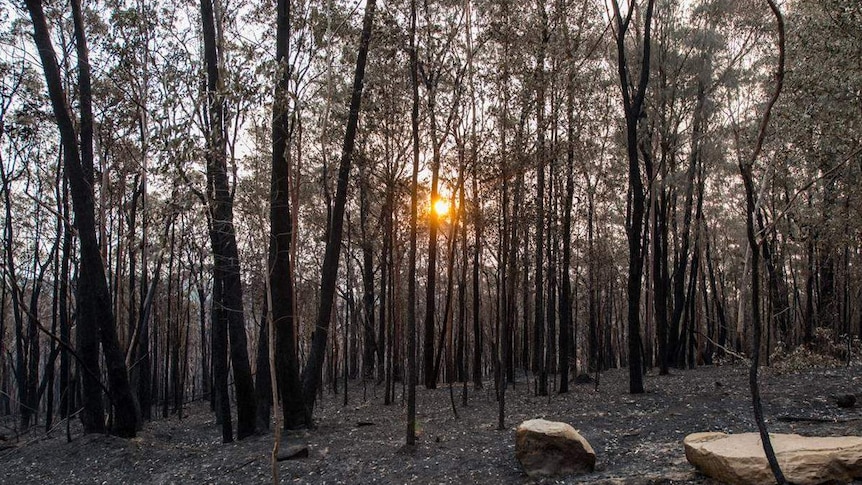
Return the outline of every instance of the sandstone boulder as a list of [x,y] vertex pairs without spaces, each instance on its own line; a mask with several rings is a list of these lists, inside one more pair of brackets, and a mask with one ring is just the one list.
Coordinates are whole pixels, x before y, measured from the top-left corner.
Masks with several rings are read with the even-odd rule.
[[516,457],[527,474],[532,477],[555,476],[594,471],[596,456],[590,444],[571,426],[565,423],[548,421],[541,419],[524,421],[516,430]]
[[[805,437],[795,434],[770,434],[772,444],[784,475],[791,483],[798,484],[844,483],[862,477],[862,437]],[[728,434],[712,432],[689,434],[684,440],[686,459],[706,475],[726,483],[735,484],[770,484],[775,482],[762,448],[759,433]]]

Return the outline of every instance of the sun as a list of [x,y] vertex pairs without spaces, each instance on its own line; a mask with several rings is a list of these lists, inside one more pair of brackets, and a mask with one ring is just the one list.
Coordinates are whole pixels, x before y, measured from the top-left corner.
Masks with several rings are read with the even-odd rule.
[[433,204],[433,211],[436,216],[441,217],[447,216],[450,210],[450,205],[449,201],[441,198],[436,200]]

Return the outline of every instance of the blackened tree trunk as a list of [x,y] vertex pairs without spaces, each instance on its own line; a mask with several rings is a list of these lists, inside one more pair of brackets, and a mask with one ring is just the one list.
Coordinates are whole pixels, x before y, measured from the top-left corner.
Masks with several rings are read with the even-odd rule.
[[78,85],[80,116],[77,134],[71,109],[67,101],[41,0],[27,0],[26,5],[33,23],[35,41],[43,67],[52,107],[61,136],[66,174],[68,178],[75,216],[75,224],[80,240],[80,253],[78,289],[78,351],[85,369],[81,374],[84,381],[84,409],[81,414],[85,432],[103,432],[105,427],[99,377],[99,340],[103,348],[110,387],[110,396],[114,411],[113,432],[124,437],[134,437],[139,420],[136,401],[131,392],[125,361],[117,336],[108,285],[97,239],[93,186],[93,126],[89,60],[80,1],[72,0],[74,34],[78,61]]
[[[482,239],[483,223],[478,196],[478,182],[479,174],[476,159],[477,148],[475,136],[472,136],[471,147],[471,157],[473,165],[472,181],[473,195],[474,199],[472,220],[474,229],[474,238],[472,250],[471,287],[473,347],[472,356],[472,377],[474,389],[483,389],[483,377],[482,360],[483,338],[480,315],[481,309],[480,286],[480,267],[482,251]],[[503,322],[504,342],[506,336],[510,335],[509,327]],[[477,123],[474,116],[473,125]],[[472,44],[472,34],[469,38]],[[468,264],[465,258],[464,265]],[[475,127],[472,131],[475,135]]]
[[363,346],[362,375],[363,379],[372,379],[374,370],[375,358],[377,343],[374,327],[375,321],[374,290],[373,241],[369,230],[370,190],[367,168],[363,166],[367,163],[363,156],[363,165],[360,176],[360,222],[362,261],[361,271],[362,275],[363,297],[362,295],[363,313],[362,317],[363,325]]
[[[767,273],[768,296],[773,308],[772,312],[777,326],[778,337],[782,342],[789,343],[787,338],[790,324],[791,310],[789,300],[783,257],[778,248],[777,234],[774,224],[767,232],[770,236],[769,240],[764,237],[761,242],[764,265]],[[756,218],[758,231],[766,231],[766,225],[762,213],[758,213]]]
[[[529,330],[533,316],[530,315],[530,279],[528,275],[530,274],[530,263],[531,255],[529,249],[528,236],[528,232],[525,227],[523,239],[524,248],[521,252],[520,257],[520,264],[522,268],[520,282],[521,318],[521,364],[526,370],[532,363],[530,357],[530,334]],[[514,207],[521,207],[524,200],[524,194],[527,190],[521,189],[525,179],[523,171],[519,176],[516,182]]]
[[672,354],[669,333],[668,302],[668,289],[669,285],[667,245],[668,237],[668,198],[664,190],[655,190],[652,196],[653,202],[651,218],[652,225],[651,242],[653,252],[651,274],[653,285],[653,303],[658,346],[660,375],[669,375],[669,368]]
[[594,189],[587,175],[586,182],[590,185],[587,191],[587,267],[588,315],[588,340],[589,346],[587,371],[597,373],[600,367],[599,356],[598,313],[598,297],[597,270],[595,248],[595,216]]
[[392,312],[387,309],[388,302],[387,295],[389,289],[388,282],[391,272],[391,266],[389,262],[389,257],[392,252],[392,230],[393,218],[390,208],[394,205],[391,185],[387,184],[384,204],[381,210],[382,226],[382,239],[380,261],[379,265],[381,269],[379,297],[378,328],[375,348],[377,363],[377,384],[382,383],[386,378],[387,363],[386,358],[387,345],[392,345],[392,338],[388,330]]
[[708,273],[710,289],[714,304],[718,327],[717,336],[717,342],[718,346],[716,351],[719,355],[723,355],[725,346],[727,345],[727,336],[728,324],[725,312],[724,295],[718,284],[716,272],[712,260],[711,240],[707,228],[705,221],[703,227],[705,243],[705,252],[706,268]]
[[[469,258],[469,246],[467,230],[466,203],[465,186],[461,185],[459,192],[459,207],[462,213],[460,228],[460,237],[462,241],[460,259],[460,269],[458,279],[458,318],[455,357],[455,372],[457,381],[466,383],[468,379],[467,374],[467,361],[466,357],[467,331],[466,323],[467,313],[467,289]],[[466,392],[464,396],[466,400]]]
[[368,0],[364,14],[363,25],[357,58],[347,124],[339,168],[336,192],[330,230],[328,235],[321,274],[321,282],[320,305],[315,323],[315,330],[309,360],[302,374],[302,392],[309,417],[313,409],[316,395],[322,378],[321,373],[326,350],[326,344],[333,308],[343,231],[345,209],[348,185],[358,123],[363,87],[363,82],[376,4],[376,0]]
[[[130,343],[130,350],[134,351],[137,346],[137,364],[133,369],[138,375],[137,388],[136,392],[142,411],[143,418],[149,420],[152,414],[152,401],[154,374],[152,363],[158,350],[154,344],[152,356],[150,351],[151,333],[149,322],[149,313],[152,307],[152,296],[148,299],[151,290],[155,292],[155,286],[151,286],[148,270],[149,263],[148,250],[148,221],[147,168],[143,165],[141,176],[141,244],[139,249],[141,257],[141,276],[139,290],[140,308],[138,314],[137,332],[139,340],[138,344]],[[153,281],[158,281],[160,266],[158,266],[153,274]],[[152,343],[157,342],[158,332],[153,332]],[[130,292],[134,292],[135,288],[130,288]]]
[[[227,377],[228,372],[227,333],[224,311],[219,303],[222,299],[223,286],[220,280],[221,275],[213,271],[213,288],[211,302],[211,336],[212,358],[213,393],[214,408],[218,422],[221,426],[223,443],[233,442],[232,422]],[[154,348],[157,348],[157,342],[154,338]],[[153,378],[155,383],[156,377],[155,372]],[[154,354],[153,361],[157,360]],[[158,389],[154,385],[152,389]]]
[[[138,202],[142,189],[140,181],[140,175],[136,175],[133,184],[134,188],[129,205],[127,220],[128,228],[128,296],[126,317],[131,334],[126,354],[126,360],[129,367],[131,385],[137,394],[141,411],[142,420],[150,420],[148,403],[141,399],[141,362],[137,361],[138,353],[135,342],[135,335],[138,335],[138,343],[140,343],[140,328],[137,324],[137,303],[136,299],[137,289],[136,267],[137,257],[135,246],[135,235],[137,222]],[[131,364],[131,357],[135,357],[136,364]]]
[[418,56],[416,42],[417,0],[410,0],[410,42],[409,47],[411,94],[412,99],[411,116],[412,160],[411,193],[410,238],[408,261],[407,329],[407,407],[406,446],[411,447],[415,446],[416,436],[416,384],[417,380],[416,363],[416,275],[418,200],[418,177],[420,150],[419,139],[419,100],[418,77]]
[[272,317],[275,338],[277,383],[282,403],[284,429],[295,429],[311,426],[310,413],[305,407],[299,375],[299,363],[296,346],[295,329],[295,314],[293,265],[290,259],[294,228],[291,207],[289,158],[292,131],[289,98],[289,85],[291,74],[289,55],[291,13],[289,0],[279,0],[277,6],[276,41],[276,60],[278,64],[278,76],[275,84],[272,123],[272,162],[270,196],[270,232],[268,270],[269,286],[272,296]]
[[14,242],[15,238],[12,211],[11,193],[12,189],[10,174],[6,174],[5,167],[0,167],[0,179],[2,179],[2,187],[5,217],[3,234],[4,252],[4,278],[10,282],[3,287],[8,286],[11,294],[12,306],[12,314],[14,321],[15,349],[15,364],[13,368],[17,385],[17,400],[21,426],[26,429],[29,425],[29,420],[32,413],[28,405],[27,364],[27,347],[24,332],[24,316],[26,308],[22,309],[23,303],[23,290],[19,287],[14,252]]
[[[515,385],[515,364],[516,356],[514,335],[517,324],[518,293],[519,279],[523,274],[523,281],[527,280],[527,271],[525,267],[523,273],[519,271],[518,251],[521,240],[519,225],[514,208],[520,207],[523,201],[523,187],[520,183],[516,183],[508,218],[508,255],[506,259],[507,267],[505,273],[507,278],[506,287],[506,314],[503,322],[504,342],[503,354],[505,377],[506,383]],[[478,257],[474,261],[474,276],[476,280],[474,286],[477,305],[479,300],[478,295],[479,286],[478,281]],[[528,311],[525,306],[522,311],[525,317]],[[478,315],[476,328],[478,332]]]
[[[50,345],[50,356],[45,364],[45,377],[43,382],[44,388],[47,392],[45,425],[46,432],[50,431],[53,425],[54,413],[56,369],[55,361],[60,350],[53,338]],[[55,336],[58,334],[59,322],[59,293],[60,281],[56,276],[52,284],[51,329],[51,334]],[[58,218],[56,224],[54,247],[52,253],[52,264],[55,270],[55,275],[60,269],[60,259],[58,251],[63,237],[65,220]],[[57,175],[54,188],[57,202],[57,213],[62,214],[61,180],[63,180],[62,159],[58,164]]]
[[172,390],[170,384],[173,378],[176,373],[176,369],[172,367],[174,351],[177,345],[177,329],[178,325],[177,320],[174,316],[173,300],[172,296],[174,287],[174,269],[176,235],[175,226],[171,225],[169,241],[168,251],[169,255],[168,259],[166,292],[165,333],[166,340],[165,346],[162,389],[163,387],[162,412],[162,418],[167,418],[168,414],[170,398]]
[[[60,339],[67,347],[71,348],[71,324],[69,316],[69,304],[68,300],[69,288],[70,259],[72,248],[72,231],[67,227],[64,228],[63,241],[59,271],[59,286],[58,307],[60,331]],[[60,354],[60,375],[59,379],[60,417],[66,419],[74,406],[74,392],[70,385],[71,369],[69,352],[65,347]],[[69,195],[67,178],[64,174],[63,181],[61,212],[64,221],[68,221],[69,209]]]
[[[36,422],[38,417],[39,403],[49,379],[52,383],[49,393],[53,402],[53,369],[57,351],[53,341],[51,351],[45,362],[44,378],[40,387],[39,370],[41,359],[40,325],[38,314],[39,302],[46,272],[53,260],[59,246],[59,231],[44,263],[40,263],[38,257],[40,253],[39,242],[42,238],[41,231],[41,224],[37,222],[34,236],[34,254],[32,272],[35,276],[30,292],[30,298],[27,315],[27,337],[26,341],[28,358],[25,384],[26,390],[26,404],[28,408],[28,414],[32,413]],[[48,406],[47,422],[51,420],[52,401]],[[53,316],[52,333],[55,334],[56,328],[56,316]],[[37,212],[36,220],[38,221],[39,217]]]
[[[142,298],[137,328],[129,347],[130,355],[136,355],[134,368],[137,381],[137,396],[142,409],[143,419],[150,419],[154,397],[158,398],[158,360],[157,356],[158,342],[157,338],[158,326],[156,324],[153,339],[153,351],[151,355],[150,348],[151,316],[154,312],[153,308],[157,289],[161,274],[162,258],[158,256],[151,281],[146,276],[141,279]],[[172,229],[176,213],[172,212],[164,228],[163,241],[167,241],[167,235]],[[146,260],[142,257],[144,264],[142,270],[146,274]]]
[[[452,383],[452,367],[451,367],[453,352],[452,346],[453,340],[452,296],[454,284],[454,266],[457,246],[458,228],[461,221],[461,211],[456,211],[453,218],[450,222],[450,231],[448,239],[446,278],[446,286],[442,326],[439,337],[433,369],[434,383],[439,379],[442,357],[445,349],[447,357],[446,374],[444,378],[446,383]],[[463,201],[464,179],[466,169],[465,155],[463,145],[458,148],[459,166],[458,177],[455,190],[460,194],[461,201]]]
[[[237,411],[237,437],[241,439],[254,433],[256,422],[256,407],[253,381],[249,361],[244,321],[240,267],[235,229],[233,223],[233,199],[227,176],[224,116],[224,102],[213,4],[211,0],[201,0],[201,15],[207,80],[206,84],[208,121],[207,134],[206,166],[208,203],[211,218],[210,237],[212,245],[214,262],[213,267],[214,279],[213,308],[218,310],[213,319],[213,327],[220,325],[220,338],[230,337],[230,360],[235,380]],[[226,391],[227,367],[220,365],[220,374],[215,379],[223,380],[220,384],[221,392]],[[224,395],[220,397],[222,405],[221,411],[223,420],[229,415],[229,403]],[[229,428],[223,431],[223,441],[232,442],[232,432]]]
[[[6,358],[0,362],[0,393],[0,411],[4,416],[12,414],[11,399],[9,385],[10,385],[8,373],[6,366]],[[6,285],[0,286],[0,330],[4,336],[5,334],[7,322],[5,317],[6,313],[7,289]],[[4,339],[0,339],[0,350],[7,351]]]
[[394,321],[391,300],[387,297],[390,290],[389,282],[392,272],[391,256],[392,250],[392,234],[393,218],[392,209],[394,196],[391,184],[387,182],[385,201],[381,213],[383,238],[381,256],[380,301],[377,350],[378,366],[378,383],[385,381],[384,404],[391,404],[394,399],[392,393],[393,389],[392,368],[392,353],[394,329]]
[[[703,79],[698,79],[697,98],[692,123],[691,152],[689,156],[684,188],[683,218],[679,236],[681,242],[677,252],[677,260],[673,275],[673,309],[665,356],[668,361],[663,361],[662,372],[666,373],[666,365],[671,364],[681,368],[685,363],[686,343],[684,338],[680,339],[680,330],[684,312],[688,305],[686,297],[686,273],[691,255],[690,249],[692,236],[692,216],[694,209],[695,172],[702,154],[701,148],[705,122],[706,87]],[[693,269],[689,273],[689,281],[696,280],[696,274]]]
[[[426,279],[425,309],[423,333],[423,369],[425,386],[429,389],[435,389],[437,384],[437,378],[434,368],[434,336],[436,312],[436,293],[437,271],[439,218],[435,211],[431,210],[429,214],[429,235]],[[431,79],[426,80],[426,86],[428,93],[428,115],[430,122],[430,132],[432,145],[430,208],[435,204],[439,197],[438,191],[440,162],[440,146],[437,138],[436,115],[437,74],[432,72]]]
[[783,86],[785,58],[785,33],[783,16],[773,0],[766,0],[776,19],[778,30],[778,61],[775,88],[766,106],[765,111],[760,123],[757,140],[751,155],[748,159],[740,159],[739,168],[744,184],[746,200],[746,232],[751,251],[751,297],[753,338],[752,347],[752,358],[749,376],[749,383],[754,413],[764,452],[777,483],[782,484],[788,483],[783,474],[775,455],[764,419],[758,381],[758,373],[760,362],[760,354],[762,326],[760,311],[760,255],[756,221],[758,208],[753,179],[753,168],[762,149],[773,106],[777,101]]
[[[817,303],[816,326],[834,330],[838,330],[838,302],[836,298],[836,255],[837,251],[836,240],[830,234],[830,218],[836,214],[836,181],[830,177],[824,183],[822,199],[818,209],[822,215],[818,228],[814,230],[814,236],[817,255],[816,270],[817,292]],[[821,173],[830,173],[834,168],[830,161],[825,160],[818,165]]]
[[[806,244],[807,258],[807,273],[805,289],[806,304],[805,305],[805,321],[803,331],[803,342],[809,347],[813,342],[813,335],[815,315],[814,308],[814,292],[816,275],[815,248],[814,240],[809,235],[809,239]],[[809,207],[812,204],[809,198]]]
[[[482,226],[481,215],[478,210],[478,202],[475,207],[474,222],[474,239],[472,259],[472,317],[473,337],[472,370],[474,386],[477,390],[483,388],[482,375],[482,359],[483,337],[481,326],[480,314],[481,310],[480,285],[480,270],[482,235]],[[477,178],[473,177],[474,195],[479,192],[475,190],[477,185]]]
[[571,74],[568,83],[566,106],[567,126],[566,167],[564,208],[562,234],[563,243],[562,266],[560,296],[560,326],[559,343],[560,347],[559,362],[560,380],[559,393],[567,393],[569,389],[569,360],[576,361],[575,356],[570,356],[570,350],[575,350],[570,345],[570,334],[573,324],[572,301],[572,288],[570,271],[572,251],[571,242],[572,213],[574,197],[574,163],[575,141],[573,97],[574,81]]
[[209,353],[207,349],[211,346],[207,343],[206,318],[206,298],[199,285],[197,292],[199,305],[198,312],[198,317],[200,325],[200,335],[201,357],[200,365],[201,369],[201,393],[203,397],[209,397],[212,405],[211,390],[211,362],[208,357]]
[[638,148],[638,123],[643,115],[644,100],[649,79],[651,27],[654,8],[654,0],[649,0],[644,18],[643,49],[638,83],[633,91],[630,82],[630,74],[627,60],[625,37],[634,13],[635,5],[631,3],[624,19],[617,0],[612,0],[613,7],[618,63],[618,71],[626,124],[626,144],[628,160],[628,173],[629,181],[626,226],[629,254],[629,271],[627,283],[628,306],[627,317],[628,343],[629,387],[630,393],[644,393],[643,368],[640,331],[640,308],[644,253],[643,248],[643,222],[645,211],[645,197]]
[[271,333],[269,329],[269,297],[264,294],[262,316],[258,336],[258,343],[257,347],[258,351],[256,358],[255,389],[257,405],[256,417],[258,430],[268,430],[270,426],[270,416],[273,403],[273,393],[272,380],[269,363],[270,359],[269,346],[269,334]]
[[537,0],[541,18],[541,41],[537,57],[536,78],[536,120],[537,126],[536,171],[537,182],[535,228],[535,269],[534,334],[532,364],[532,371],[539,374],[539,379],[537,391],[538,395],[547,395],[547,373],[545,355],[545,316],[544,287],[545,283],[544,272],[544,245],[545,209],[544,205],[545,191],[545,121],[544,117],[545,91],[545,82],[544,67],[546,47],[550,38],[548,27],[548,18],[544,5],[544,0]]
[[[37,324],[37,317],[34,311],[38,308],[39,296],[41,292],[42,280],[41,275],[33,281],[27,315],[26,336],[25,341],[26,361],[20,364],[27,367],[21,369],[21,373],[25,378],[19,383],[23,389],[24,399],[22,403],[22,417],[26,419],[25,427],[29,426],[31,416],[36,421],[38,417],[38,410],[37,393],[39,378],[40,342]],[[37,256],[40,236],[40,224],[36,224],[34,236],[36,240],[34,249]],[[35,274],[38,264],[38,257],[33,257],[34,262],[31,269]]]

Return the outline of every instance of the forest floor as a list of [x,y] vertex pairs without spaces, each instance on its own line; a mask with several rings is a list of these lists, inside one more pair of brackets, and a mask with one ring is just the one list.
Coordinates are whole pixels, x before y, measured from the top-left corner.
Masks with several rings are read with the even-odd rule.
[[[586,437],[598,454],[597,470],[590,474],[539,483],[698,483],[713,484],[686,462],[682,442],[687,434],[700,431],[755,432],[748,389],[748,368],[739,364],[672,371],[670,376],[647,375],[645,395],[627,394],[628,376],[624,369],[602,373],[598,389],[592,384],[573,385],[570,394],[535,397],[530,382],[523,374],[507,393],[506,430],[497,431],[497,406],[491,384],[481,391],[468,387],[468,406],[461,407],[461,386],[454,388],[459,418],[453,416],[448,385],[435,390],[417,389],[419,438],[417,447],[411,452],[403,451],[406,412],[398,393],[395,405],[383,406],[383,389],[351,381],[348,404],[343,406],[343,395],[325,394],[316,411],[317,429],[285,434],[284,446],[299,443],[308,444],[309,457],[278,463],[281,483],[350,484],[383,483],[502,483],[506,484],[535,483],[522,472],[514,456],[514,428],[524,420],[538,417],[570,423]],[[271,483],[270,455],[273,437],[271,431],[229,445],[220,443],[220,432],[206,403],[188,404],[182,421],[176,416],[147,423],[137,438],[130,440],[101,435],[82,435],[76,422],[72,427],[72,443],[67,443],[64,426],[52,433],[0,442],[0,483],[129,484],[256,484]],[[775,368],[763,369],[761,381],[765,412],[771,432],[794,432],[806,435],[862,435],[862,406],[846,409],[837,407],[833,396],[851,394],[862,397],[862,365],[782,370]]]

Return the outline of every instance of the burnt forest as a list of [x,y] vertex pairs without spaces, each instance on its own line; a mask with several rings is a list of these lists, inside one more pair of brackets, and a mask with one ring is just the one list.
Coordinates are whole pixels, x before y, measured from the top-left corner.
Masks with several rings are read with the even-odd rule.
[[0,484],[519,483],[844,483],[862,474],[862,314],[862,4],[853,0],[355,0],[9,0],[0,8]]

